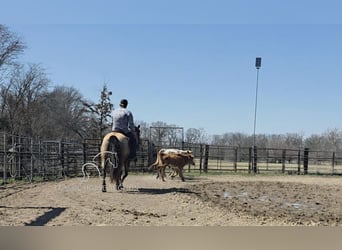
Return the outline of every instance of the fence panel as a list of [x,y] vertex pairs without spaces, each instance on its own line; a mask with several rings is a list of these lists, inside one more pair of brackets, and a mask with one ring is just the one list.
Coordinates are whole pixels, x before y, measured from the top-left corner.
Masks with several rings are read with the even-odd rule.
[[[62,178],[66,176],[74,177],[83,175],[82,170],[83,163],[94,162],[99,166],[100,164],[100,157],[94,158],[99,154],[101,141],[100,139],[88,139],[81,142],[70,142],[51,140],[35,140],[31,138],[20,136],[10,135],[3,133],[0,138],[0,179],[4,183],[11,179],[40,180],[46,180]],[[308,151],[307,158],[303,149],[257,148],[256,163],[258,173],[307,174],[342,174],[342,152],[316,151]],[[216,173],[239,172],[253,173],[252,166],[254,155],[251,147],[239,147],[183,143],[177,148],[192,151],[195,158],[195,166],[186,166],[183,171],[192,172],[209,172]],[[148,168],[156,159],[156,155],[161,146],[156,145],[148,140],[144,138],[137,153],[137,161],[131,164],[130,170],[142,172],[149,171]],[[98,175],[97,169],[87,169]],[[306,159],[308,168],[305,170],[306,163]]]

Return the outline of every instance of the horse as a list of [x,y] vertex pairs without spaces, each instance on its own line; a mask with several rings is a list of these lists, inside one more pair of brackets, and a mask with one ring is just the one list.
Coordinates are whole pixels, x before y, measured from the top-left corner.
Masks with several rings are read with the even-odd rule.
[[[127,177],[129,169],[130,161],[129,156],[130,152],[129,143],[129,138],[123,134],[119,132],[112,131],[105,135],[102,141],[100,153],[101,155],[101,167],[103,175],[102,180],[102,192],[106,192],[106,184],[105,180],[107,167],[110,167],[110,179],[111,183],[115,182],[116,189],[119,190],[123,189],[123,180]],[[137,146],[141,144],[140,133],[140,125],[135,127],[135,134]]]

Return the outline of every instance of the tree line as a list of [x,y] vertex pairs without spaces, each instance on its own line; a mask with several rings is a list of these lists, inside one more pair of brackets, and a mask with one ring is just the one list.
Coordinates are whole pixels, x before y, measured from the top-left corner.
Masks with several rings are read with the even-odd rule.
[[[15,134],[44,139],[55,139],[82,140],[88,138],[100,138],[111,129],[111,113],[113,106],[111,99],[111,93],[108,88],[104,83],[97,103],[85,99],[79,91],[73,87],[54,85],[41,65],[33,63],[25,64],[20,62],[20,55],[24,53],[26,45],[18,35],[10,31],[7,26],[0,24],[0,130]],[[143,121],[136,121],[141,127],[143,138],[152,138],[158,140],[179,140],[181,131],[181,139],[189,143],[198,143],[228,146],[250,147],[253,143],[253,137],[247,134],[233,132],[220,135],[208,135],[203,128],[190,128],[185,131],[177,129],[178,125],[157,121],[150,124]],[[257,147],[280,148],[300,148],[307,147],[313,150],[342,151],[342,131],[335,128],[318,135],[312,135],[304,139],[304,134],[292,133],[271,135],[263,134],[256,135]],[[157,127],[162,129],[152,131],[150,127]]]
[[19,36],[12,32],[4,25],[0,24],[0,130],[13,134],[23,135],[43,139],[55,139],[67,138],[73,140],[77,140],[87,138],[98,138],[108,126],[109,114],[112,107],[106,85],[104,84],[98,104],[85,99],[79,91],[73,87],[63,86],[53,86],[44,69],[41,65],[33,63],[24,64],[19,61],[19,56],[26,50],[26,45]]

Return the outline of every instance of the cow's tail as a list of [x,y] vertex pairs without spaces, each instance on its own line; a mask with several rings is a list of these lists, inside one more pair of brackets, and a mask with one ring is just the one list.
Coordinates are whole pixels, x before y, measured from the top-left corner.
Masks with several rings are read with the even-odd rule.
[[159,161],[158,163],[158,157],[155,162],[148,167],[148,170],[154,170],[159,164],[158,165]]
[[157,153],[157,157],[156,161],[152,164],[150,166],[148,169],[151,170],[153,170],[157,168],[157,167],[162,165],[163,163],[161,157],[162,153],[163,155],[162,150],[161,150]]

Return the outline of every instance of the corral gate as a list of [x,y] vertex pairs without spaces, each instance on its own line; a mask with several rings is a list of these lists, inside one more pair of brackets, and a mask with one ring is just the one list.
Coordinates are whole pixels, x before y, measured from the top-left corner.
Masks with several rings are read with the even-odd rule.
[[170,126],[151,126],[149,131],[148,156],[148,165],[152,164],[155,161],[157,153],[161,148],[170,148],[183,149],[184,147],[184,128],[182,127]]

